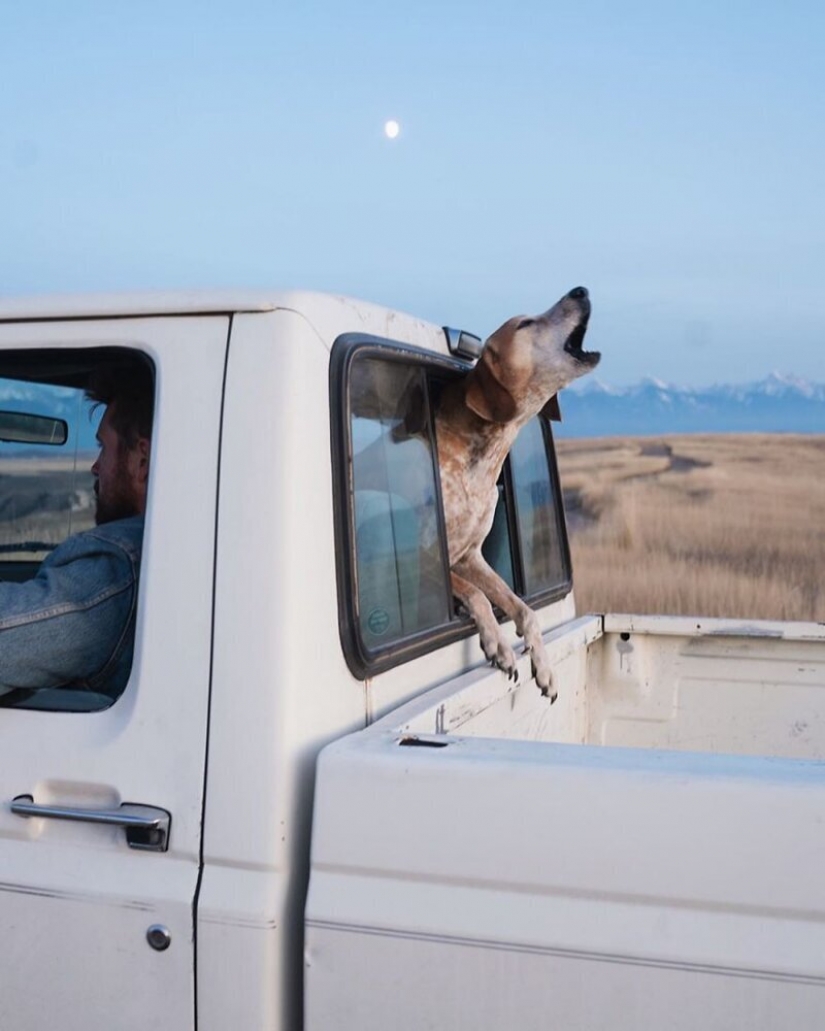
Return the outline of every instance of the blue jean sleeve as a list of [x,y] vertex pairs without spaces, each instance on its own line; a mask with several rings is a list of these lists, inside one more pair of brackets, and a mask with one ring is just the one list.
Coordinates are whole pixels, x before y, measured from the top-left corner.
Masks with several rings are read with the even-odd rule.
[[21,583],[0,582],[0,693],[17,688],[30,689],[50,688],[87,682],[104,671],[122,644],[133,614],[137,584],[136,567],[128,554],[90,534],[84,534],[61,545],[43,564],[34,579]]

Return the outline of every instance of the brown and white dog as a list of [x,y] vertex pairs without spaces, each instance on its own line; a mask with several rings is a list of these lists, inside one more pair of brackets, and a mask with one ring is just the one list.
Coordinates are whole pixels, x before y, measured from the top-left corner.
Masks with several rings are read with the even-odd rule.
[[491,528],[498,496],[496,485],[503,463],[521,427],[554,400],[559,390],[597,365],[601,354],[581,349],[591,309],[587,289],[577,286],[546,312],[534,317],[517,316],[507,321],[487,339],[477,364],[464,378],[445,387],[436,416],[436,434],[447,532],[452,592],[466,607],[478,627],[481,645],[487,658],[514,679],[518,677],[515,656],[494,615],[491,602],[512,619],[531,656],[533,674],[542,693],[554,701],[557,696],[536,615],[483,559],[481,547]]

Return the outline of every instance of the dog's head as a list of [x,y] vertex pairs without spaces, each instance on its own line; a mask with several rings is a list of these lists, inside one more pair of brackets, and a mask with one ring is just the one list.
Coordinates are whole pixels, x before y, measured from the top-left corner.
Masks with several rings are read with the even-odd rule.
[[546,312],[535,317],[517,316],[507,321],[487,339],[476,367],[468,374],[464,401],[472,411],[487,421],[504,423],[523,415],[532,415],[540,410],[568,383],[594,368],[600,359],[600,353],[584,351],[582,347],[591,309],[588,293],[584,287],[576,287]]

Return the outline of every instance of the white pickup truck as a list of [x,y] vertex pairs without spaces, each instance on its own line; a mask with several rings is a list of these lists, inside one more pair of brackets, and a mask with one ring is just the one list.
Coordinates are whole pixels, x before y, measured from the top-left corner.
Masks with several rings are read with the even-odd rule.
[[502,476],[500,507],[486,549],[489,560],[539,612],[560,696],[553,706],[537,689],[524,656],[518,685],[485,664],[473,627],[450,599],[432,420],[440,386],[470,366],[478,340],[375,306],[310,293],[98,297],[0,302],[0,409],[12,423],[25,413],[66,431],[0,443],[0,578],[25,580],[53,545],[91,524],[94,435],[82,389],[97,365],[140,352],[155,370],[156,408],[134,659],[122,696],[65,688],[0,696],[0,1027],[5,1031],[233,1031],[633,1029],[818,1029],[825,1025],[825,626],[613,615],[577,616],[551,429],[538,419],[523,429]]

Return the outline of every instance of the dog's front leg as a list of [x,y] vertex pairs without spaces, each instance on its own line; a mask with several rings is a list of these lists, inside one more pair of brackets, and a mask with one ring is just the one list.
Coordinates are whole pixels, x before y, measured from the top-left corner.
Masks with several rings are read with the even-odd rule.
[[[554,703],[558,691],[554,688],[550,664],[545,651],[540,628],[536,615],[509,587],[484,559],[479,549],[471,552],[454,565],[454,570],[469,584],[479,589],[488,605],[492,602],[514,621],[517,633],[524,638],[526,650],[530,653],[533,672],[538,686],[543,694]],[[491,612],[499,637],[501,632]]]
[[481,590],[454,572],[450,573],[453,594],[464,604],[478,628],[480,642],[486,658],[495,666],[505,672],[509,679],[518,680],[518,673],[515,654],[510,646],[504,638],[489,601]]

